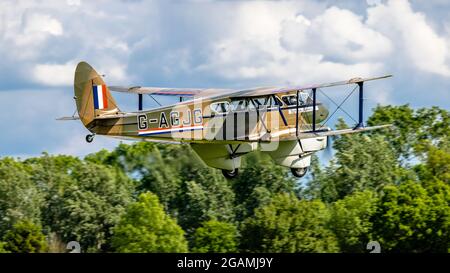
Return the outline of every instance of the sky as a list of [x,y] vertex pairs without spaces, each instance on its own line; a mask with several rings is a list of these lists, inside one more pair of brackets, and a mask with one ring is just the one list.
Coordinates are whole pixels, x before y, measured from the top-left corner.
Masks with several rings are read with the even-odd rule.
[[[270,85],[275,86],[303,85],[361,77],[393,74],[394,78],[366,84],[366,117],[375,105],[396,105],[409,104],[415,108],[437,106],[450,110],[450,17],[450,2],[443,0],[422,1],[418,0],[316,1],[200,1],[146,1],[130,0],[116,1],[98,0],[94,1],[78,0],[54,1],[34,0],[1,0],[0,5],[0,121],[2,131],[0,138],[0,156],[28,157],[39,155],[43,152],[81,156],[103,148],[112,149],[119,141],[98,135],[91,145],[83,139],[88,132],[79,121],[55,121],[57,117],[72,115],[75,110],[73,95],[73,80],[76,63],[87,60],[99,73],[106,75],[105,80],[108,85],[128,85],[182,87],[242,88]],[[137,97],[128,95],[115,95],[122,110],[137,110]],[[336,101],[342,100],[349,88],[327,92]],[[356,114],[356,98],[351,98],[344,106],[349,113]],[[155,106],[147,99],[144,106]]]

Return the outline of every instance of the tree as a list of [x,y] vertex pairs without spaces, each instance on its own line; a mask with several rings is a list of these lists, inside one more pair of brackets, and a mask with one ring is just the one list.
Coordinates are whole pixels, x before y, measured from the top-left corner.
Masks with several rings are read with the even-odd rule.
[[151,165],[146,171],[143,175],[141,182],[141,189],[148,190],[158,195],[157,196],[166,209],[173,208],[176,197],[181,183],[179,178],[177,174],[170,166],[170,162],[165,161],[161,155],[159,149],[155,146],[153,149],[151,154],[152,158]]
[[52,233],[63,242],[78,241],[85,252],[109,251],[109,238],[111,234],[111,229],[118,221],[126,206],[132,201],[133,185],[131,180],[117,168],[86,162],[73,157],[45,155],[42,157],[26,161],[33,174],[32,179],[46,193],[42,216],[44,227],[48,234]]
[[117,167],[124,171],[127,175],[134,176],[138,179],[140,179],[148,166],[152,162],[151,154],[156,144],[148,142],[138,142],[130,145],[125,144],[121,143],[111,152],[107,150],[103,149],[98,152],[91,154],[85,157],[85,160],[93,163],[107,165]]
[[157,195],[166,209],[171,210],[180,185],[180,181],[176,171],[171,166],[171,162],[165,160],[160,151],[160,145],[153,143],[143,142],[139,142],[131,145],[120,144],[114,151],[110,152],[104,150],[86,157],[87,161],[113,166],[118,168],[139,182],[137,187],[139,192],[147,191],[151,191]]
[[188,181],[197,180],[192,177],[202,169],[213,170],[205,167],[204,163],[192,152],[188,145],[172,145],[143,142],[139,142],[129,145],[121,144],[111,152],[104,150],[87,156],[86,160],[90,162],[116,167],[120,169],[137,182],[137,191],[140,192],[150,191],[156,194],[166,210],[173,216],[178,216],[180,202],[179,198],[183,193],[184,184]]
[[230,223],[222,222],[215,220],[211,220],[206,222],[203,222],[201,226],[195,230],[193,237],[193,241],[191,251],[201,253],[222,253],[237,252],[237,230],[236,226]]
[[272,197],[279,193],[294,193],[297,187],[295,179],[288,174],[288,169],[274,164],[271,158],[266,154],[255,152],[245,156],[243,159],[243,166],[242,171],[238,177],[232,181],[232,186],[236,196],[237,218],[238,220],[242,220],[247,217],[253,215],[255,208],[269,203]]
[[[357,191],[372,190],[378,192],[382,189],[384,185],[393,184],[401,174],[394,152],[387,141],[383,137],[378,135],[370,137],[363,134],[354,134],[352,135],[342,135],[334,140],[333,147],[336,151],[335,157],[326,168],[323,172],[318,164],[313,164],[313,178],[309,183],[308,187],[305,191],[305,197],[310,199],[318,198],[326,202],[332,202],[343,198],[349,194]],[[343,128],[346,126],[341,119],[337,128]]]
[[41,233],[41,227],[27,220],[22,220],[24,221],[19,221],[13,225],[12,229],[7,232],[3,238],[4,243],[4,248],[7,252],[20,253],[30,253],[45,252],[47,249],[47,244],[45,236]]
[[409,163],[412,156],[422,157],[428,146],[431,145],[439,146],[442,141],[448,140],[448,133],[450,130],[450,112],[444,109],[438,107],[422,108],[414,110],[408,105],[400,106],[377,106],[368,121],[368,125],[388,124],[389,123],[395,125],[387,130],[380,130],[372,132],[372,134],[381,134],[385,136],[387,141],[391,144],[395,151],[398,158],[403,165]]
[[183,182],[182,192],[179,195],[179,200],[178,209],[179,213],[178,217],[180,224],[189,234],[199,226],[201,222],[207,221],[211,219],[215,219],[226,222],[233,221],[235,216],[234,207],[235,195],[230,185],[217,170],[212,170],[205,168],[199,168],[195,174],[190,176],[194,181],[187,181]]
[[5,248],[6,243],[2,242],[0,242],[0,253],[10,253],[10,251],[7,251]]
[[41,214],[41,207],[43,204],[43,197],[35,183],[31,180],[31,176],[27,167],[11,158],[7,158],[0,159],[0,236],[3,236],[5,232],[11,228],[13,224],[20,220],[28,219],[36,223],[39,223]]
[[433,146],[428,148],[427,155],[425,162],[421,164],[414,166],[414,168],[418,175],[421,180],[430,180],[437,179],[446,183],[450,186],[450,147],[439,149]]
[[286,194],[279,194],[273,198],[271,202],[267,205],[257,208],[254,216],[245,220],[242,225],[242,243],[241,247],[244,251],[255,252],[334,252],[338,251],[337,241],[334,235],[329,229],[328,225],[330,217],[327,207],[321,202],[317,200],[310,201],[302,200],[298,200],[295,196]]
[[394,252],[447,252],[450,248],[450,187],[440,180],[435,180],[421,184],[414,181],[409,181],[397,186],[386,186],[376,212],[372,217],[374,233],[373,238],[380,242],[382,249]]
[[126,213],[122,216],[120,221],[114,229],[114,234],[112,238],[112,244],[117,252],[187,252],[187,243],[184,237],[184,232],[171,217],[166,214],[156,195],[152,193],[149,192],[140,194],[137,202],[133,203],[127,208]]
[[220,171],[206,166],[191,149],[188,145],[163,145],[152,143],[139,142],[131,145],[121,144],[111,152],[103,151],[90,155],[85,159],[90,162],[104,164],[121,169],[137,182],[137,192],[150,191],[158,196],[167,213],[176,218],[190,236],[202,221],[206,221],[213,218],[223,221],[233,220],[235,216],[234,203],[234,193],[228,181],[224,179]]
[[374,192],[367,191],[357,192],[349,195],[342,199],[337,201],[331,205],[331,209],[330,228],[336,235],[339,245],[341,251],[354,253],[357,252],[366,252],[366,245],[371,240],[372,226],[371,218],[374,214],[377,208],[377,199]]

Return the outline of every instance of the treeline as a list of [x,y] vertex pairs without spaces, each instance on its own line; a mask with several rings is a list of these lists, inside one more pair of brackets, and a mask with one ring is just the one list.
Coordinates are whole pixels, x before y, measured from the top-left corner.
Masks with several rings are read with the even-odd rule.
[[[379,241],[382,252],[450,252],[450,112],[436,107],[414,110],[406,106],[377,107],[368,121],[369,125],[393,123],[395,128],[369,133],[339,136],[333,140],[334,158],[324,167],[314,158],[309,178],[298,180],[291,175],[288,169],[274,165],[270,158],[258,152],[244,157],[244,165],[237,180],[226,180],[219,171],[205,166],[187,145],[165,145],[141,142],[130,145],[121,144],[112,151],[103,150],[89,155],[82,159],[64,155],[52,156],[45,153],[39,157],[22,160],[5,157],[0,160],[0,252],[65,252],[68,241],[79,241],[83,252],[367,252],[366,246],[369,241]],[[340,120],[339,129],[347,126]]]

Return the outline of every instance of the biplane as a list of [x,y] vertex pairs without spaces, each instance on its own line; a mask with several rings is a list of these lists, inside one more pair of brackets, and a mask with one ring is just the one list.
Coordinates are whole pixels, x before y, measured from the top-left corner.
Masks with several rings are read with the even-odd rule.
[[[364,82],[390,77],[391,75],[369,78],[354,78],[346,81],[306,86],[281,87],[265,87],[240,90],[217,89],[173,88],[131,86],[107,86],[102,78],[87,62],[80,62],[76,68],[74,82],[74,92],[78,116],[60,118],[60,120],[79,119],[90,132],[86,137],[87,142],[92,142],[95,135],[103,135],[117,138],[166,143],[187,143],[208,166],[221,169],[225,177],[232,178],[237,175],[241,164],[241,156],[254,151],[259,150],[270,155],[276,164],[290,168],[294,176],[301,177],[305,175],[310,164],[312,154],[327,147],[327,137],[344,134],[355,133],[382,128],[390,125],[365,127],[363,119],[364,101]],[[352,128],[340,130],[332,130],[325,125],[330,115],[324,104],[317,100],[317,90],[341,85],[354,85],[359,92],[358,123]],[[133,112],[124,112],[117,105],[111,91],[138,95],[138,110]],[[180,97],[174,103],[147,110],[143,110],[143,98],[146,94],[151,96],[159,95]]]

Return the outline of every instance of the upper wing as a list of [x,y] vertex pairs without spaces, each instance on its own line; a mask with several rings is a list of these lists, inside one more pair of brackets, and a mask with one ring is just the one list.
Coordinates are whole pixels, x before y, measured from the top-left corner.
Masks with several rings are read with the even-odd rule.
[[234,91],[227,89],[211,89],[189,88],[173,88],[151,87],[143,87],[137,86],[131,87],[111,86],[108,90],[119,92],[133,93],[140,94],[166,95],[181,96],[210,96],[216,94],[223,94],[228,93]]
[[225,89],[212,89],[190,88],[173,88],[151,87],[145,87],[135,86],[129,87],[113,86],[109,87],[110,91],[124,92],[129,93],[162,95],[185,96],[192,96],[217,99],[219,98],[232,97],[251,97],[283,93],[299,90],[309,90],[315,88],[321,88],[337,86],[351,84],[355,84],[361,82],[376,80],[390,77],[393,75],[386,75],[381,77],[361,78],[353,78],[349,80],[327,83],[302,86],[282,87],[260,87],[256,88],[239,90]]
[[369,81],[387,78],[393,75],[383,75],[385,76],[366,78],[353,78],[349,80],[335,82],[329,83],[316,84],[304,86],[281,87],[255,88],[256,89],[239,90],[232,93],[227,94],[227,96],[234,97],[249,97],[282,93],[299,90],[308,90],[316,88],[321,88],[337,86],[352,84],[356,84],[356,83]]

